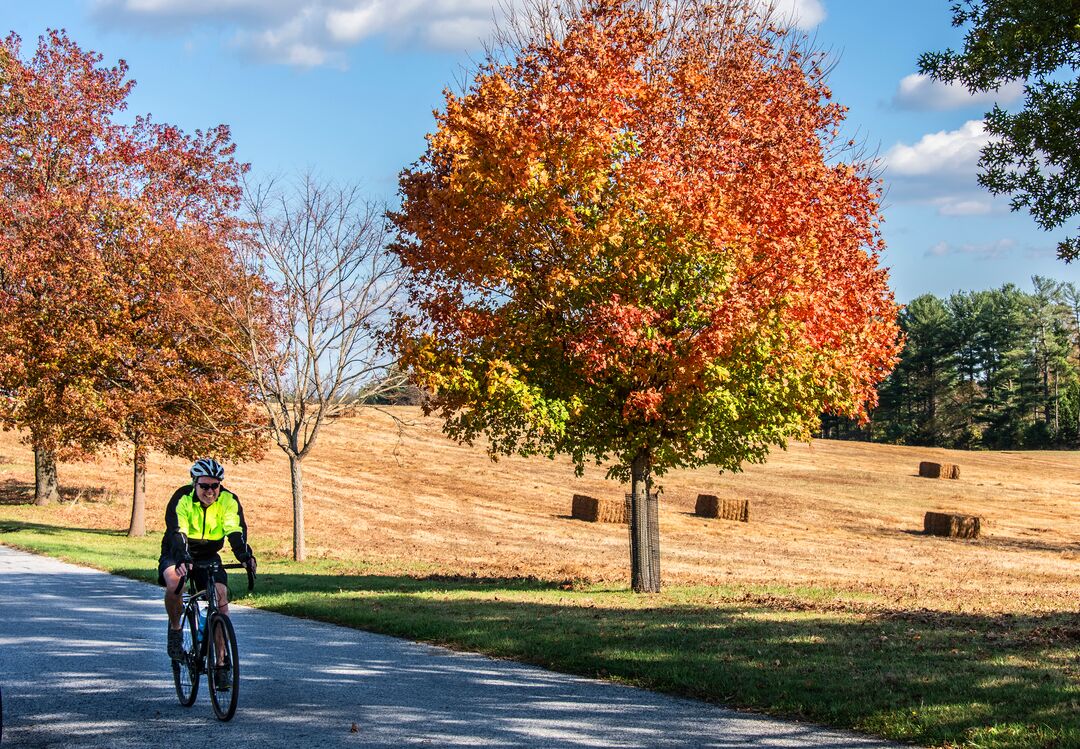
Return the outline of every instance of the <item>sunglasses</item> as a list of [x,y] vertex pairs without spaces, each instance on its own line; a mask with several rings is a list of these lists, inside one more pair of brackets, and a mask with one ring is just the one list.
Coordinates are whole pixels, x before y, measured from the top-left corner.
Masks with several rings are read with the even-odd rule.
[[220,482],[216,483],[206,483],[198,482],[197,487],[202,490],[213,491],[219,489],[221,485]]

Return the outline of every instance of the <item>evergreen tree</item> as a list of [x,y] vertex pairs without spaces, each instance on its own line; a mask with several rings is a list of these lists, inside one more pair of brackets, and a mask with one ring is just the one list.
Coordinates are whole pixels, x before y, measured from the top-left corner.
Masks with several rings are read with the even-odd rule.
[[1069,348],[1068,309],[1065,304],[1061,284],[1049,278],[1034,275],[1032,279],[1034,291],[1029,297],[1030,353],[1028,365],[1030,375],[1027,382],[1032,420],[1027,440],[1028,446],[1048,446],[1058,443],[1061,429],[1060,408],[1061,385],[1069,378]]
[[1013,284],[1007,284],[999,289],[987,292],[988,303],[982,310],[982,325],[986,341],[981,351],[985,376],[983,418],[986,423],[983,440],[984,446],[994,449],[1007,449],[1023,446],[1025,439],[1024,368],[1029,342],[1028,306],[1026,295]]
[[949,324],[949,344],[953,348],[958,379],[954,403],[955,417],[959,430],[954,443],[955,447],[969,448],[978,447],[981,443],[983,431],[982,414],[985,397],[985,383],[984,354],[988,346],[987,335],[983,325],[987,306],[990,302],[988,292],[953,293],[946,304],[951,317]]
[[902,359],[894,374],[896,390],[890,394],[890,402],[901,394],[906,404],[906,422],[896,433],[904,442],[926,445],[950,444],[958,428],[951,406],[955,395],[958,377],[954,349],[950,341],[951,316],[945,304],[936,296],[928,294],[914,299],[900,315],[899,322],[907,340]]

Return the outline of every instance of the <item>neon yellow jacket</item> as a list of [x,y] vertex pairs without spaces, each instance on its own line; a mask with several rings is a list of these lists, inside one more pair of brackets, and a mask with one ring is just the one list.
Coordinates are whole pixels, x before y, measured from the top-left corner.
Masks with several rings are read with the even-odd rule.
[[162,558],[178,561],[190,555],[194,559],[213,558],[222,548],[227,537],[237,559],[244,562],[252,554],[247,542],[247,528],[239,497],[222,487],[215,502],[205,507],[195,497],[193,484],[176,489],[166,508],[166,527],[161,547]]

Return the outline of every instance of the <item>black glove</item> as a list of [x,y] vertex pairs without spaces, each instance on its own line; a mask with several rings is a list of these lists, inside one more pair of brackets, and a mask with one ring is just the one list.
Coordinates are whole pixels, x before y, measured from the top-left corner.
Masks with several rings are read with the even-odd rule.
[[[190,572],[193,561],[192,557],[188,554],[183,554],[175,564],[174,567],[177,573],[181,575],[181,577],[186,577]],[[187,566],[182,568],[182,564]]]

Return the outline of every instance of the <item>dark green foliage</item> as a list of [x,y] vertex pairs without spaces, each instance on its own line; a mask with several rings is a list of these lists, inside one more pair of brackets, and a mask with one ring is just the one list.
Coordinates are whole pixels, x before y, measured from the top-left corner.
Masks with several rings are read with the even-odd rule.
[[1080,447],[1080,290],[1075,285],[1037,276],[1032,278],[1033,293],[1026,293],[1010,283],[996,290],[955,293],[946,300],[927,294],[912,301],[897,318],[907,340],[900,362],[879,389],[879,404],[868,426],[860,428],[849,420],[823,416],[822,437],[866,439],[894,443],[943,447],[999,449]]
[[[963,51],[926,52],[918,58],[920,71],[942,81],[962,83],[970,92],[994,91],[1007,82],[1025,81],[1025,103],[1019,112],[1011,113],[997,105],[986,116],[986,130],[993,138],[981,154],[979,183],[994,194],[1010,194],[1012,210],[1027,209],[1044,230],[1056,229],[1080,212],[1080,150],[1076,146],[1080,115],[1080,85],[1076,76],[1080,55],[1080,3],[1076,0],[967,0],[953,4],[953,26],[967,28]],[[1075,234],[1058,243],[1058,255],[1068,262],[1080,255],[1080,241]]]
[[956,359],[949,312],[944,303],[933,295],[923,295],[912,301],[899,315],[899,322],[907,340],[903,357],[893,375],[903,394],[902,408],[906,413],[901,434],[903,441],[910,444],[933,445],[951,438],[957,426],[952,423],[955,409],[951,407],[957,387],[957,374]]

